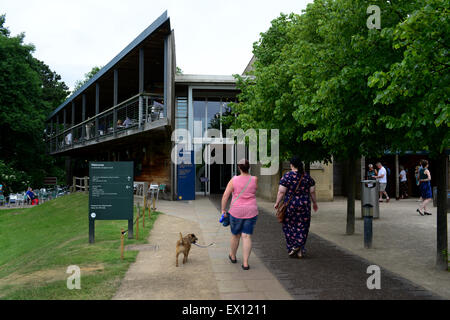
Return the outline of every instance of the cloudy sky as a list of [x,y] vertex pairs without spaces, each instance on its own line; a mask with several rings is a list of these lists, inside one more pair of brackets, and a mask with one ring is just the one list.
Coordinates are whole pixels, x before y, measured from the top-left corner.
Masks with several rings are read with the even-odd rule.
[[35,56],[46,63],[61,76],[68,86],[72,88],[76,80],[80,79],[94,66],[99,65],[104,66],[151,23],[167,9],[171,21],[171,26],[175,31],[176,41],[177,63],[186,74],[227,74],[242,73],[252,56],[252,44],[259,39],[259,33],[268,30],[271,21],[282,13],[301,12],[311,0],[153,0],[78,0],[74,1],[60,0],[0,0],[0,14],[6,13],[6,25],[14,35],[24,31],[26,35],[25,41],[36,46]]

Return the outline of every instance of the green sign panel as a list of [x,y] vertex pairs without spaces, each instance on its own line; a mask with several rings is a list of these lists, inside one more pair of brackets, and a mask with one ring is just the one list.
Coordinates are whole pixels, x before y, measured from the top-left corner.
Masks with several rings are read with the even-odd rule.
[[89,213],[90,229],[90,242],[94,242],[94,224],[95,220],[127,220],[132,222],[133,218],[133,191],[134,185],[133,166],[133,162],[89,162],[89,174],[90,178],[89,187]]

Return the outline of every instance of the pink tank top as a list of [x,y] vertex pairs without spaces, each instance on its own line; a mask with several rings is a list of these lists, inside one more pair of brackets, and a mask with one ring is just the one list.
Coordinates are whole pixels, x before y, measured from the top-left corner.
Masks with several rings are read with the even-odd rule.
[[240,196],[236,202],[235,200],[247,184],[251,176],[234,176],[232,180],[233,185],[232,202],[231,207],[229,211],[232,216],[236,218],[243,219],[247,219],[252,218],[258,215],[258,209],[256,201],[256,177],[251,177],[251,180],[244,192]]

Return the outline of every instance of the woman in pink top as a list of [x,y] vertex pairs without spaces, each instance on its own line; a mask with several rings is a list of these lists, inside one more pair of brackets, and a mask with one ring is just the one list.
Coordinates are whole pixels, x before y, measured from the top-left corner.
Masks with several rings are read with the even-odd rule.
[[252,246],[251,236],[257,219],[258,209],[256,201],[257,177],[253,177],[248,173],[250,166],[248,160],[242,160],[237,164],[241,174],[232,178],[228,184],[223,196],[221,208],[222,214],[227,214],[225,208],[231,193],[232,195],[232,200],[228,214],[230,214],[230,227],[232,234],[230,245],[231,248],[229,258],[232,263],[236,263],[236,253],[239,246],[241,236],[243,240],[243,260],[242,269],[247,270],[250,268],[248,262]]

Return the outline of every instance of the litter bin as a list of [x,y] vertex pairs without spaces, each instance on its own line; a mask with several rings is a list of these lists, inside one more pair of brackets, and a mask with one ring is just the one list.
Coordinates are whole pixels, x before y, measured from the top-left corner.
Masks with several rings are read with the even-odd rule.
[[380,218],[379,211],[379,185],[378,181],[374,180],[362,180],[361,183],[361,218],[363,218],[363,207],[366,205],[371,205],[373,208],[373,218],[376,219]]

